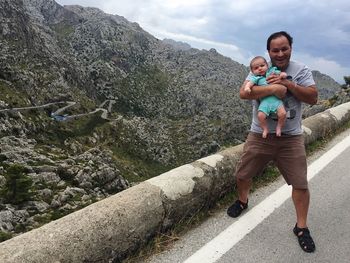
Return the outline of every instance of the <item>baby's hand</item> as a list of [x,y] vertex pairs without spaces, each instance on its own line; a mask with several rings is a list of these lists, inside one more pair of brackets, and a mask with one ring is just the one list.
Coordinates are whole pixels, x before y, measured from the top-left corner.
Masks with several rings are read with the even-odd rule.
[[281,71],[280,76],[282,79],[286,79],[287,77],[287,73],[286,72],[282,72]]
[[272,73],[274,74],[270,74],[266,79],[267,83],[270,84],[283,84],[280,82],[284,79],[281,74],[280,74]]
[[251,90],[254,85],[254,83],[250,81],[247,81],[243,89],[245,92],[250,93],[251,93]]
[[244,89],[245,92],[250,93],[251,93],[251,88],[249,86],[245,86]]

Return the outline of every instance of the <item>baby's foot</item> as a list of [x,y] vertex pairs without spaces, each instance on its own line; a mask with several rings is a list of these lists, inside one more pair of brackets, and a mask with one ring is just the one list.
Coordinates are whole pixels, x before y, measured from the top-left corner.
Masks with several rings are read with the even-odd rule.
[[276,136],[279,137],[281,136],[281,128],[277,127],[276,130]]
[[263,138],[267,138],[268,130],[263,130],[262,136]]

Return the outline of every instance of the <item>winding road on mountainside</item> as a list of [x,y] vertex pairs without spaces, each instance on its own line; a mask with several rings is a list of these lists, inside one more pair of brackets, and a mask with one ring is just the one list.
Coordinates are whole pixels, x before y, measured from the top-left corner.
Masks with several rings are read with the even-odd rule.
[[[60,108],[54,112],[51,113],[50,116],[53,119],[57,121],[64,121],[78,118],[93,114],[97,112],[102,111],[101,118],[108,120],[108,113],[110,113],[112,109],[112,107],[115,102],[115,100],[105,100],[104,102],[99,105],[99,107],[92,111],[85,113],[78,114],[72,115],[62,114],[65,110],[75,105],[77,103],[73,101],[67,101],[53,102],[37,106],[19,107],[14,108],[0,109],[0,113],[3,112],[13,112],[27,110],[45,108],[58,104],[68,104],[65,106]],[[103,108],[108,102],[108,106],[107,109]]]

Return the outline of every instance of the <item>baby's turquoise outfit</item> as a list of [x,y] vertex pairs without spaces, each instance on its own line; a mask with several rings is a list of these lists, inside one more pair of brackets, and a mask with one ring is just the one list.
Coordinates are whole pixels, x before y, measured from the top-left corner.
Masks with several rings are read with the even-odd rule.
[[[268,116],[272,113],[276,113],[278,108],[283,104],[282,100],[273,95],[269,96],[266,96],[260,100],[260,104],[258,110],[259,111],[263,112]],[[282,72],[275,67],[270,67],[267,71],[265,75],[266,76],[256,76],[252,75],[249,79],[251,81],[256,85],[260,86],[264,86],[269,85],[266,80],[267,77],[272,74],[279,74]]]

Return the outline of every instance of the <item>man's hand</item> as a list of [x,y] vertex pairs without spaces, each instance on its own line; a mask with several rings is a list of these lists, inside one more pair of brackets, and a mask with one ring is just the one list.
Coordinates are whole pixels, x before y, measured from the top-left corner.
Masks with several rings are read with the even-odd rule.
[[282,99],[286,96],[287,89],[286,86],[279,84],[273,84],[269,86],[271,87],[273,91],[273,95],[274,95],[279,98]]

